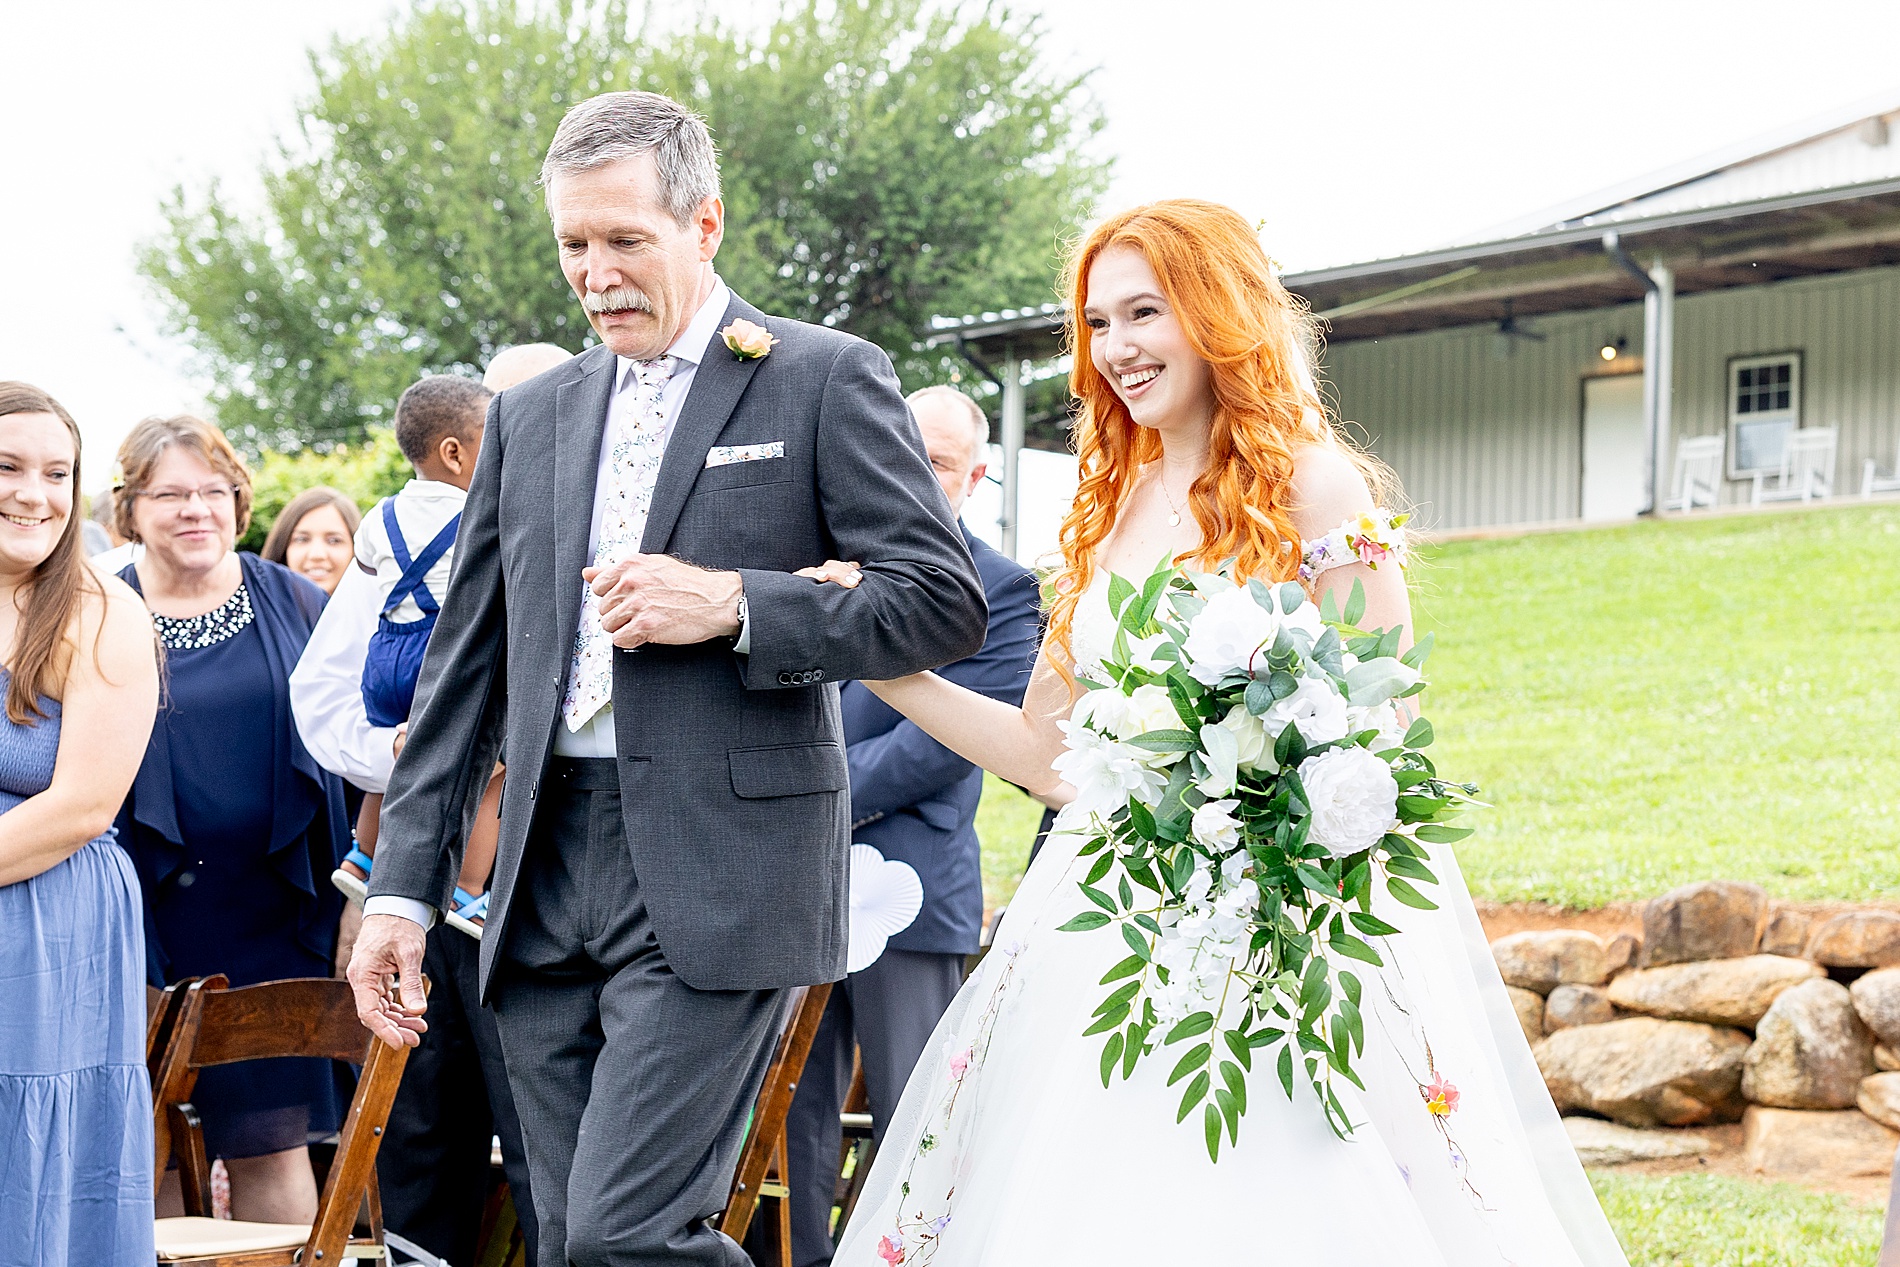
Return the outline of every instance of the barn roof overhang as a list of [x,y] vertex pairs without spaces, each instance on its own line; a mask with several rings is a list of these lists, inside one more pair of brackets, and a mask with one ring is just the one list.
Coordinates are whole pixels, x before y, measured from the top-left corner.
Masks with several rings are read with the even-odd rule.
[[[1327,340],[1338,343],[1561,312],[1593,310],[1641,301],[1644,288],[1604,249],[1605,232],[1614,229],[1624,249],[1647,265],[1657,260],[1674,271],[1676,294],[1682,295],[1900,263],[1900,178],[1876,182],[1614,222],[1570,224],[1513,238],[1458,246],[1395,258],[1283,275],[1282,281],[1325,320]],[[1054,304],[1037,308],[933,320],[928,345],[955,345],[983,356],[1048,357],[1061,352],[1067,310]]]

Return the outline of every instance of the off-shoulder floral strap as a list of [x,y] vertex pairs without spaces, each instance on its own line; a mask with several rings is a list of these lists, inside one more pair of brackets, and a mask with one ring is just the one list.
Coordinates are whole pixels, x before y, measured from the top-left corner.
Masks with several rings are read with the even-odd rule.
[[1300,577],[1309,582],[1330,569],[1362,562],[1375,569],[1387,561],[1402,569],[1408,566],[1410,553],[1409,535],[1403,530],[1409,514],[1395,515],[1382,507],[1349,519],[1323,537],[1304,543]]

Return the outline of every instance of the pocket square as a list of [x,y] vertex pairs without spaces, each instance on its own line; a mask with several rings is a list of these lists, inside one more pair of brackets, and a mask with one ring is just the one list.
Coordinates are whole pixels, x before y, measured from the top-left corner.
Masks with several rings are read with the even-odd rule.
[[704,468],[709,469],[730,464],[785,457],[785,446],[783,441],[756,444],[729,446],[715,446],[709,449]]

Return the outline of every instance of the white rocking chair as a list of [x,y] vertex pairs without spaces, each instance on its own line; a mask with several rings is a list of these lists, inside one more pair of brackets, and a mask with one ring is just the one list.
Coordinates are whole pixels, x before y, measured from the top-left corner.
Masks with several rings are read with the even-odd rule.
[[1879,469],[1876,460],[1870,457],[1864,461],[1861,495],[1866,498],[1880,492],[1900,491],[1900,458],[1897,459],[1893,470],[1884,472]]
[[1699,506],[1712,507],[1717,503],[1721,480],[1725,440],[1721,434],[1683,439],[1678,443],[1672,495],[1663,505],[1667,511],[1691,511]]
[[1755,472],[1750,504],[1758,506],[1767,501],[1811,501],[1816,497],[1831,497],[1836,455],[1837,429],[1833,427],[1798,428],[1789,432],[1777,471]]

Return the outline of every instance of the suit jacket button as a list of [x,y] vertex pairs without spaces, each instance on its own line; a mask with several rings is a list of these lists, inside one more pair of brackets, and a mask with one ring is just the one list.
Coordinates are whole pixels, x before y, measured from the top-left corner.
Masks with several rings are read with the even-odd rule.
[[788,685],[792,684],[793,678],[790,672],[786,671],[781,671],[777,676],[778,683],[781,685]]
[[821,668],[811,670],[812,682],[819,682],[823,680],[824,672]]

